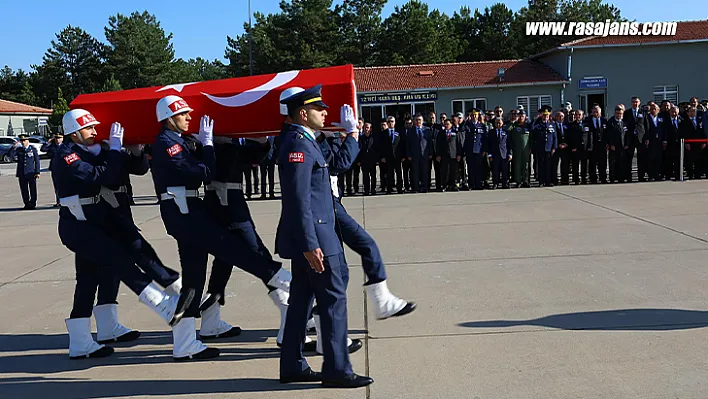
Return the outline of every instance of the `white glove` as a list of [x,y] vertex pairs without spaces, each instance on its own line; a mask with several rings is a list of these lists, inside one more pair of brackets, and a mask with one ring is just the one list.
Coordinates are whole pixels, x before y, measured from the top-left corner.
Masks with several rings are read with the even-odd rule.
[[348,133],[358,132],[358,122],[354,115],[353,109],[347,103],[341,107],[340,112],[340,117],[341,123],[333,122],[332,125],[339,127],[343,129]]
[[110,150],[116,150],[120,151],[122,146],[123,140],[124,130],[118,122],[114,122],[111,127],[110,134],[108,142]]
[[211,119],[206,115],[201,118],[200,124],[200,128],[198,136],[199,140],[203,146],[213,146],[213,132],[214,120]]

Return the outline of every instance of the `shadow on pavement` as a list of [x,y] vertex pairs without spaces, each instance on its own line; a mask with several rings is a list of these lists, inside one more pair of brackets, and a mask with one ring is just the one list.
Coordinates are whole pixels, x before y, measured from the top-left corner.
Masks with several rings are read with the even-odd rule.
[[11,212],[28,212],[46,210],[52,210],[59,211],[57,210],[59,209],[52,204],[51,205],[47,205],[37,206],[35,209],[31,210],[25,210],[24,211],[23,206],[14,207],[10,208],[0,208],[0,213]]
[[540,318],[528,320],[499,320],[468,322],[457,324],[462,327],[479,328],[525,326],[533,326],[548,327],[569,330],[616,330],[639,331],[663,331],[702,328],[708,326],[708,311],[676,309],[621,309],[615,310],[571,313],[552,315]]
[[39,378],[12,378],[0,379],[0,387],[4,397],[19,398],[43,398],[50,397],[54,399],[95,398],[114,398],[138,396],[151,396],[164,397],[172,395],[241,393],[246,392],[289,391],[318,388],[321,384],[280,384],[276,379],[252,378],[188,380],[146,380],[90,381],[72,378],[61,379],[37,377]]

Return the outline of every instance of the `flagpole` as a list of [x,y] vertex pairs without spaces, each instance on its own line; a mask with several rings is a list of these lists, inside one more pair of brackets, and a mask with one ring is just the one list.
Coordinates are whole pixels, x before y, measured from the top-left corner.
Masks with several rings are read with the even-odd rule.
[[249,71],[251,76],[253,73],[253,62],[252,41],[252,35],[251,6],[251,2],[252,1],[248,0],[249,23]]

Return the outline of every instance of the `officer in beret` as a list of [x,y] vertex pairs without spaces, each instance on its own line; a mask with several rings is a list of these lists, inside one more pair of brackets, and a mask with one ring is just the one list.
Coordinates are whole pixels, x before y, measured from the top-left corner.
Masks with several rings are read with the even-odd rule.
[[540,116],[533,128],[534,153],[538,160],[539,185],[549,187],[553,186],[551,179],[551,158],[558,146],[558,141],[556,128],[550,119],[550,115],[552,110],[550,106],[545,106],[539,109]]
[[18,178],[22,197],[24,204],[24,210],[31,210],[36,208],[37,196],[36,181],[40,176],[40,161],[37,149],[29,144],[29,136],[20,134],[19,139],[21,140],[15,143],[10,152],[10,157],[17,160],[16,178]]
[[[276,239],[276,250],[282,258],[291,260],[293,278],[291,282],[289,304],[280,361],[280,383],[321,381],[324,387],[356,388],[373,384],[373,379],[355,374],[350,363],[347,341],[347,309],[346,292],[349,276],[332,200],[332,190],[328,165],[316,140],[317,131],[324,129],[327,105],[322,101],[321,84],[282,100],[287,106],[292,124],[286,124],[281,135],[281,148],[278,155],[278,164],[282,190],[282,211]],[[322,329],[324,360],[321,373],[313,371],[302,354],[308,315],[315,297],[317,301]]]

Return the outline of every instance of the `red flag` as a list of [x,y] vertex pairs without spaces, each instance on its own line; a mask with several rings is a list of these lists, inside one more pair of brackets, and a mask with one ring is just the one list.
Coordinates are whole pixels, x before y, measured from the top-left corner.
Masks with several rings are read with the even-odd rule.
[[180,96],[193,110],[188,133],[198,133],[200,117],[207,115],[214,119],[214,134],[222,136],[251,137],[278,134],[285,118],[280,115],[279,97],[283,90],[292,87],[301,87],[306,89],[322,83],[322,99],[329,107],[325,128],[336,130],[330,123],[339,121],[339,108],[347,103],[357,110],[353,65],[341,66],[219,80],[178,84],[112,92],[79,95],[69,106],[73,109],[80,108],[91,112],[101,124],[96,127],[99,140],[107,139],[111,123],[120,122],[125,131],[124,144],[151,144],[161,128],[156,116],[156,105],[160,98],[170,95]]

